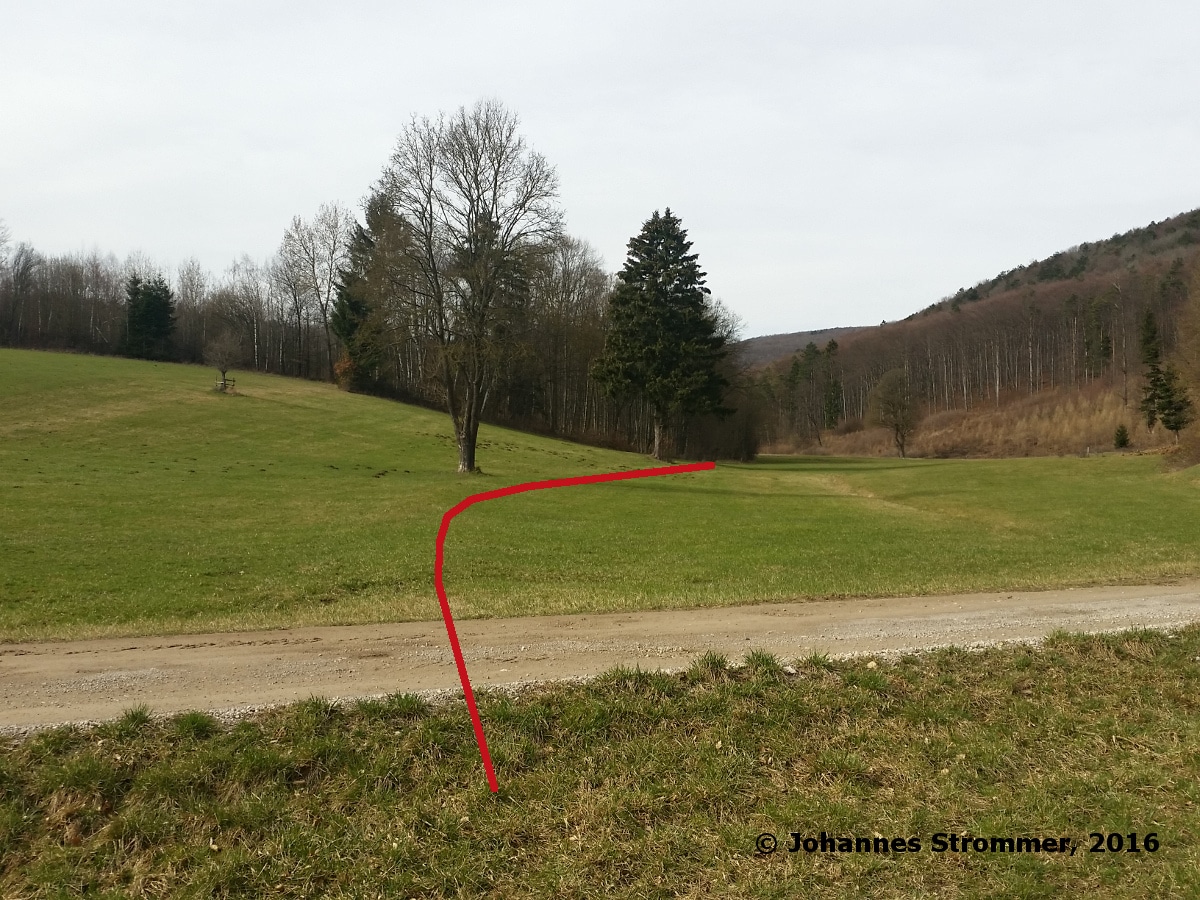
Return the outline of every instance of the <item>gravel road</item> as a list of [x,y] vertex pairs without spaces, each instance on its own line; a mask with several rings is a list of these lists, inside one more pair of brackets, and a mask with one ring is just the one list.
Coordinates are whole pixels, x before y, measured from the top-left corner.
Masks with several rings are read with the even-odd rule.
[[[731,608],[465,621],[456,623],[474,688],[592,676],[618,665],[674,670],[711,649],[738,660],[750,649],[764,649],[788,660],[818,651],[834,655],[884,654],[946,645],[981,646],[1010,641],[1035,641],[1058,629],[1093,632],[1139,627],[1169,628],[1200,620],[1200,580],[1168,585],[1088,588],[1051,591],[767,604]],[[447,695],[460,687],[443,624],[439,621],[371,626],[318,627],[271,631],[78,641],[0,644],[0,732],[17,733],[52,724],[109,719],[140,703],[161,714],[199,708],[227,715],[310,697],[349,698],[404,691]]]

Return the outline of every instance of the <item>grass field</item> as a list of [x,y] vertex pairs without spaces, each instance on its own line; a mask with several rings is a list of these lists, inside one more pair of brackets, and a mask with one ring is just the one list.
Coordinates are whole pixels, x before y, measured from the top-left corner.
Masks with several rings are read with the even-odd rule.
[[[468,494],[525,481],[649,466],[649,459],[495,428],[483,428],[479,458],[485,476],[458,476],[447,416],[306,382],[238,373],[238,395],[215,394],[209,369],[0,349],[0,640],[437,618],[432,582],[433,542],[442,512]],[[1163,580],[1200,572],[1200,470],[1165,473],[1155,457],[1009,460],[890,460],[770,457],[751,465],[723,464],[714,472],[527,494],[477,506],[456,520],[447,545],[447,587],[457,615],[482,616],[698,606],[815,597],[935,593]]]
[[[60,728],[0,748],[0,893],[14,897],[805,897],[1196,897],[1200,891],[1200,627],[1172,635],[1148,632],[1092,637],[1054,636],[1041,648],[945,651],[888,662],[805,660],[789,672],[763,653],[735,672],[708,656],[682,676],[615,671],[588,685],[547,687],[516,698],[486,693],[480,701],[502,789],[489,794],[463,704],[433,709],[406,695],[339,708],[316,699],[225,728],[200,712],[152,722],[142,709],[96,729]],[[937,833],[989,838],[1070,837],[1076,853],[934,852]],[[823,830],[833,836],[919,840],[917,852],[788,852],[792,831],[817,838]],[[1093,834],[1136,836],[1140,852],[1092,852]],[[757,836],[776,834],[776,853],[756,856]]]

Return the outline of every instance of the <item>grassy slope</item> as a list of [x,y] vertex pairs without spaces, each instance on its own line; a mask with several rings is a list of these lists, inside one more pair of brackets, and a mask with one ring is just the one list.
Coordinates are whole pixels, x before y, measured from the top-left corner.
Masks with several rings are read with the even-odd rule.
[[[883,663],[803,661],[791,676],[762,654],[734,675],[708,657],[683,676],[616,672],[588,685],[548,687],[515,699],[485,694],[481,704],[502,790],[489,795],[463,705],[433,710],[406,696],[337,708],[316,699],[225,729],[198,712],[155,723],[138,711],[98,729],[58,729],[0,750],[0,894],[5,896],[542,897],[1191,897],[1200,895],[1200,628],[1171,636],[1155,633],[1053,638],[1042,648],[946,651]],[[1077,854],[931,853],[936,832],[992,837],[1071,837]],[[791,833],[919,838],[924,850],[907,854],[788,854]],[[1089,832],[1157,834],[1156,852],[1089,854]],[[756,835],[776,832],[782,849],[767,858],[754,856]]]
[[[483,430],[480,458],[486,477],[454,475],[455,456],[446,416],[295,380],[238,374],[239,396],[215,395],[207,369],[121,360],[3,350],[0,364],[0,639],[431,618],[438,615],[432,588],[433,541],[442,512],[468,494],[529,480],[648,466],[648,459],[488,427]],[[662,479],[533,493],[485,504],[456,519],[448,544],[447,587],[461,615],[504,615],[721,604],[802,597],[913,594],[1163,579],[1200,572],[1200,471],[1161,474],[1156,459],[1129,458],[945,461],[787,458]]]

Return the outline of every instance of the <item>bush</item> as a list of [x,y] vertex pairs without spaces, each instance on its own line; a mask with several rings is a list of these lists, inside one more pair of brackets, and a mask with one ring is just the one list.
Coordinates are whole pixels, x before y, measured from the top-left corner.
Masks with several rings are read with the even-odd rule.
[[1130,439],[1128,431],[1125,425],[1121,424],[1117,428],[1114,435],[1114,447],[1117,449],[1123,449],[1129,447],[1130,443]]

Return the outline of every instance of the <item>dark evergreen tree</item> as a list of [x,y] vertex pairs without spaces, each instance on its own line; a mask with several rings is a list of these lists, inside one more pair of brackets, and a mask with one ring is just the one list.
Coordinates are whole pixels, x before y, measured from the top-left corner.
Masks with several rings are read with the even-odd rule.
[[348,250],[349,264],[340,271],[336,285],[336,298],[330,320],[331,331],[341,340],[347,356],[335,367],[340,380],[346,387],[355,388],[370,380],[370,373],[379,360],[380,350],[372,341],[368,324],[374,309],[371,299],[371,270],[377,242],[372,232],[369,209],[367,226],[355,223]]
[[1130,441],[1128,430],[1124,424],[1120,424],[1117,428],[1114,434],[1114,448],[1119,449],[1124,449],[1129,447]]
[[1152,310],[1147,309],[1140,325],[1139,334],[1139,343],[1142,363],[1148,367],[1157,367],[1161,362],[1161,344],[1157,327],[1156,319]]
[[1143,395],[1139,407],[1145,418],[1147,428],[1152,431],[1158,419],[1163,389],[1163,375],[1161,367],[1161,345],[1155,317],[1152,310],[1147,309],[1139,327],[1139,343],[1141,360],[1146,369],[1146,381],[1143,387]]
[[1143,396],[1138,409],[1143,413],[1148,430],[1152,431],[1158,419],[1163,391],[1163,373],[1158,364],[1151,365],[1146,374],[1146,381],[1143,387]]
[[170,359],[170,339],[175,327],[174,295],[161,274],[145,281],[137,274],[131,276],[126,284],[127,324],[126,355],[136,358],[151,359]]
[[1160,371],[1158,384],[1157,413],[1164,427],[1173,433],[1177,442],[1180,431],[1194,420],[1193,405],[1187,394],[1186,388],[1174,368],[1168,366]]
[[364,224],[355,223],[348,247],[348,263],[338,274],[335,303],[330,320],[331,329],[342,342],[346,355],[336,368],[341,382],[351,388],[370,389],[380,381],[385,360],[395,343],[404,340],[389,323],[389,319],[396,319],[396,305],[403,297],[408,269],[404,255],[410,235],[403,220],[391,210],[384,195],[375,192],[366,203]]
[[843,403],[842,384],[838,375],[837,360],[838,345],[836,341],[831,339],[824,349],[827,377],[826,375],[824,398],[824,424],[826,429],[834,429],[844,412]]
[[680,221],[668,208],[662,216],[656,211],[628,245],[628,255],[608,304],[608,329],[604,349],[592,372],[609,396],[620,399],[640,399],[647,404],[653,419],[653,458],[665,459],[667,430],[686,417],[700,413],[727,413],[721,402],[728,383],[718,368],[727,353],[726,341],[697,261]]

